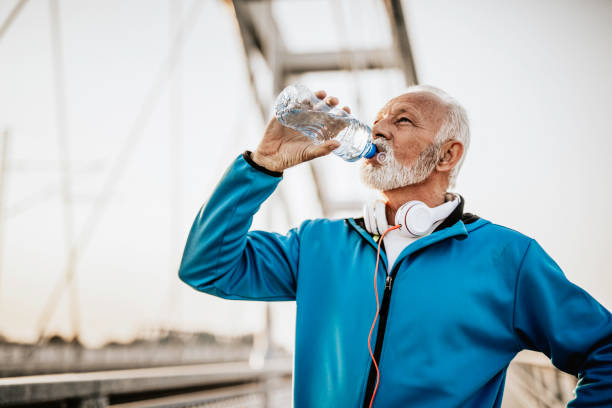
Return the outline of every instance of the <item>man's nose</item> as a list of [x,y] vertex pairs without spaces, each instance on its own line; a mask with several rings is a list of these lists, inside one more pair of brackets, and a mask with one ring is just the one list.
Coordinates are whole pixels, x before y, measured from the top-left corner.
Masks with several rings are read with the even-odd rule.
[[384,127],[381,123],[382,122],[378,122],[372,126],[372,138],[374,139],[379,138],[383,138],[387,140],[390,140],[391,136],[390,132],[386,129]]

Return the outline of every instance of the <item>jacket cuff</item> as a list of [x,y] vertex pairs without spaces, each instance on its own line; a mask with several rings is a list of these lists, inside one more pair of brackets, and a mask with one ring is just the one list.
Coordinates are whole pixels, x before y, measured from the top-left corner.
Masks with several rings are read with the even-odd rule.
[[277,177],[281,177],[283,176],[283,172],[279,172],[270,170],[254,162],[252,158],[251,159],[251,155],[252,151],[246,150],[242,155],[244,158],[251,166],[260,171],[271,176]]

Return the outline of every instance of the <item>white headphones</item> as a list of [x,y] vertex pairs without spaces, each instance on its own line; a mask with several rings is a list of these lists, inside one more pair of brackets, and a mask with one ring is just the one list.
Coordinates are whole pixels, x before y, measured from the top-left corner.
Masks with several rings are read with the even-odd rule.
[[[455,198],[451,201],[448,201],[441,205],[433,208],[428,207],[424,202],[416,200],[410,201],[402,205],[395,214],[395,225],[401,225],[399,230],[402,234],[410,237],[417,238],[427,234],[432,227],[434,223],[448,216],[453,209],[459,204],[460,198],[458,194],[454,194]],[[389,227],[386,216],[385,202],[381,200],[376,200],[364,205],[364,219],[367,232],[377,235],[382,235]]]

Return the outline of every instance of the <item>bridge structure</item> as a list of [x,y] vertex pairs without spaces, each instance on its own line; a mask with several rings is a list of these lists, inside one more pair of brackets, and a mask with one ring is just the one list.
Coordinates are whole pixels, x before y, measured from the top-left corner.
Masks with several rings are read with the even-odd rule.
[[108,407],[192,407],[196,406],[209,407],[215,406],[234,407],[286,407],[291,405],[291,373],[292,363],[290,359],[267,360],[262,367],[254,367],[246,362],[172,366],[165,367],[78,373],[71,373],[5,378],[0,378],[0,407],[36,406],[50,408],[55,407],[101,408]]
[[[4,378],[0,379],[0,406],[81,407],[184,407],[191,406],[282,407],[291,405],[291,360],[269,359],[271,313],[268,307],[266,328],[256,342],[261,364],[255,367],[246,361],[104,371],[39,375]],[[383,27],[388,30],[392,41],[387,47],[371,49],[343,48],[337,51],[322,50],[295,52],[285,43],[274,14],[272,0],[222,0],[233,8],[237,27],[240,33],[252,91],[263,120],[269,117],[272,100],[288,83],[302,75],[315,72],[349,72],[388,69],[401,70],[406,85],[418,84],[418,77],[402,0],[380,0],[379,5],[385,10],[386,22]],[[556,407],[570,399],[576,379],[558,371],[545,359],[528,355],[519,358],[511,365],[505,395],[505,405],[519,407]],[[61,162],[62,193],[67,231],[72,230],[70,162],[66,156],[66,108],[58,0],[50,0],[55,83],[58,110],[57,117]],[[71,298],[70,317],[76,336],[79,328],[78,301],[74,283],[79,256],[89,241],[97,224],[91,221],[80,234],[65,236],[66,243],[78,242],[66,251],[67,265],[65,274],[54,290],[40,319],[40,346],[44,345],[45,330],[62,294],[67,291]],[[171,78],[181,55],[180,47],[194,22],[200,7],[195,0],[182,26],[175,19],[174,35],[168,56],[145,102],[121,157],[128,159],[161,91],[163,82]],[[354,201],[336,201],[327,195],[322,180],[322,170],[316,160],[307,163],[323,216],[330,216],[338,211],[359,210],[361,203]],[[6,165],[11,132],[1,129],[0,202],[0,242],[2,238],[2,194],[7,175]],[[123,168],[120,164],[112,169],[109,183],[96,202],[90,220],[97,220],[103,211],[114,179],[121,175]],[[7,17],[0,21],[0,41],[29,1],[18,0]],[[292,223],[289,207],[281,186],[275,198],[283,209],[287,225]],[[335,9],[340,35],[349,35],[340,16],[341,10]],[[179,83],[175,77],[172,89],[173,99],[180,92]],[[263,60],[265,73],[259,68]],[[174,164],[181,160],[177,155]]]

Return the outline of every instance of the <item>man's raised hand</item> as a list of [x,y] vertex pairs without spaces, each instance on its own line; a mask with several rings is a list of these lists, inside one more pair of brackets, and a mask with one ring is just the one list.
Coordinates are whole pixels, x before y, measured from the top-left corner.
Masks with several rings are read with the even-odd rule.
[[[339,142],[332,139],[316,145],[311,139],[297,131],[281,125],[274,116],[269,122],[266,127],[263,138],[255,151],[251,156],[254,162],[272,171],[282,172],[283,170],[309,160],[326,155],[330,153],[339,146]],[[326,92],[322,90],[314,93],[320,99],[322,104],[326,104],[331,107],[337,106],[339,102],[338,98],[331,96],[327,96]],[[345,112],[350,113],[350,108],[346,106],[342,108]]]

